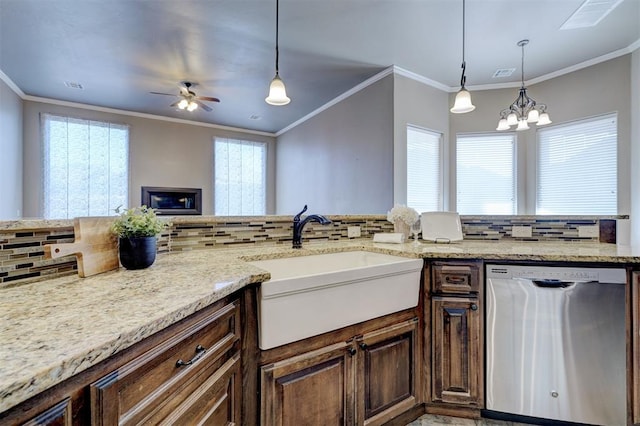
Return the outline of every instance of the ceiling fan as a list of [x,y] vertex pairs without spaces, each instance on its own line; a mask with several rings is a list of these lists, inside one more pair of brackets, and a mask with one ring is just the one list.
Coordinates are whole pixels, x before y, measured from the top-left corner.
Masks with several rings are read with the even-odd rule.
[[178,94],[173,94],[157,92],[149,92],[153,94],[172,96],[176,96],[180,98],[179,100],[171,104],[170,107],[175,107],[192,112],[193,111],[200,107],[208,112],[213,110],[212,108],[200,101],[220,102],[219,98],[204,96],[197,96],[195,92],[190,89],[195,84],[190,82],[185,81],[181,82],[180,93]]

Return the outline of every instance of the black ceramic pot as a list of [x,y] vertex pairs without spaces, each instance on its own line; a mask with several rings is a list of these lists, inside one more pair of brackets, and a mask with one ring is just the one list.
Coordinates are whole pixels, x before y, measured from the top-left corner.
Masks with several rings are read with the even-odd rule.
[[157,240],[155,236],[150,237],[119,238],[119,253],[120,263],[127,269],[143,269],[149,267],[154,263],[156,255],[156,248]]

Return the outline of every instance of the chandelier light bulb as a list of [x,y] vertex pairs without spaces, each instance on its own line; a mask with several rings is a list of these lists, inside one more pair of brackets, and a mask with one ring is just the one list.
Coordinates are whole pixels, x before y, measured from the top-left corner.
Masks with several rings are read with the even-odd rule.
[[529,128],[526,118],[525,120],[524,118],[519,120],[518,125],[516,129],[516,131],[519,131],[528,130]]
[[553,123],[551,121],[548,113],[544,112],[545,113],[540,114],[539,121],[538,119],[537,125],[540,126],[541,126]]
[[509,124],[507,123],[507,119],[505,118],[501,118],[496,129],[496,130],[501,131],[505,130],[509,130],[510,128]]

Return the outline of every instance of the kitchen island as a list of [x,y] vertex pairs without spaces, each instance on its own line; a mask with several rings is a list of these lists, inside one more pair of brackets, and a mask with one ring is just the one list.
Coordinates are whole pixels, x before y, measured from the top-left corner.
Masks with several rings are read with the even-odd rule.
[[0,314],[2,321],[0,355],[0,414],[38,394],[113,356],[152,335],[228,296],[268,279],[269,273],[246,263],[246,261],[355,250],[362,250],[423,259],[467,259],[601,264],[640,265],[640,248],[592,243],[490,242],[465,241],[453,244],[381,244],[364,239],[306,245],[301,251],[279,246],[263,246],[189,251],[161,254],[153,266],[145,270],[131,271],[122,269],[88,278],[65,277],[39,281],[1,289]]

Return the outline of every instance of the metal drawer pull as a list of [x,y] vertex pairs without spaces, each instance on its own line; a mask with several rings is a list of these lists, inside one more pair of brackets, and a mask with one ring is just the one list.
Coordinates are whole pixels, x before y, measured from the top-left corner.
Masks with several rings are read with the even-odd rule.
[[463,284],[467,281],[466,278],[467,277],[456,277],[446,276],[445,279],[446,282],[450,284]]
[[478,309],[478,305],[474,303],[473,305],[472,303],[470,307],[472,311],[477,311]]
[[196,354],[195,355],[192,359],[186,362],[181,359],[179,359],[176,363],[176,368],[179,368],[184,366],[188,366],[192,364],[202,357],[206,352],[206,348],[205,348],[201,345],[197,345],[195,349]]

